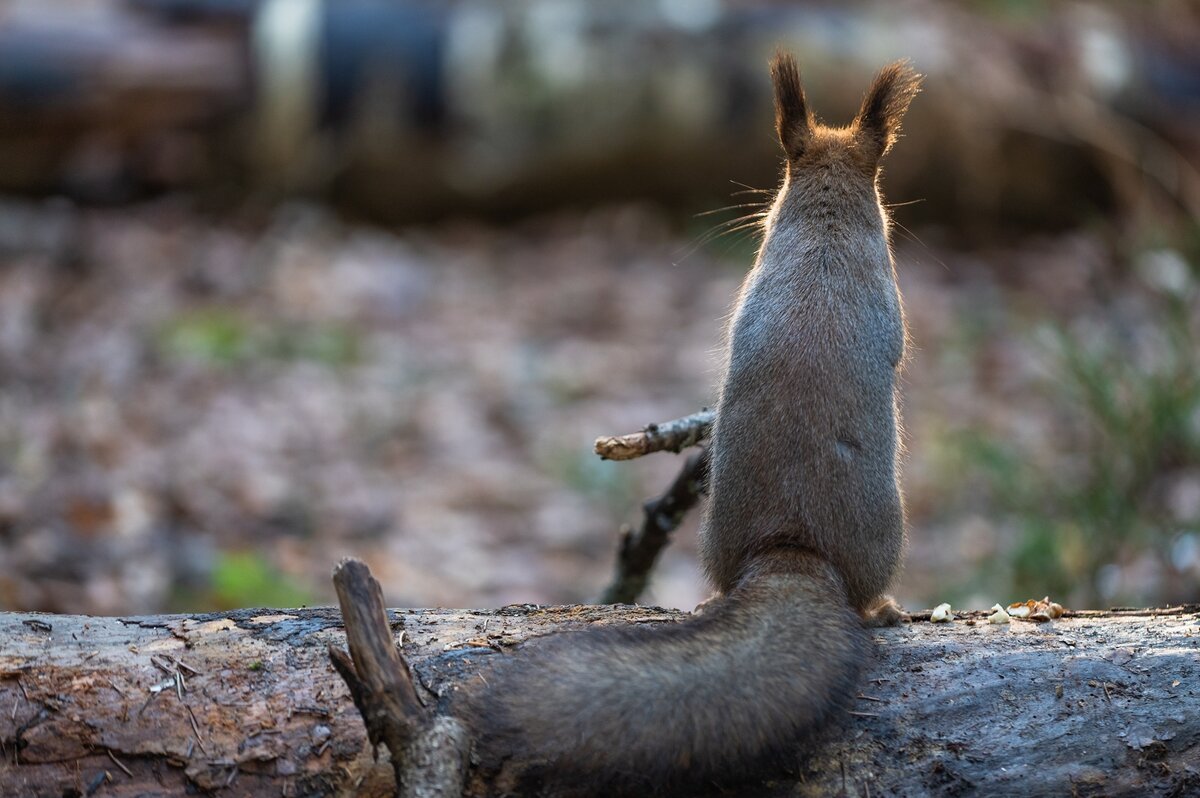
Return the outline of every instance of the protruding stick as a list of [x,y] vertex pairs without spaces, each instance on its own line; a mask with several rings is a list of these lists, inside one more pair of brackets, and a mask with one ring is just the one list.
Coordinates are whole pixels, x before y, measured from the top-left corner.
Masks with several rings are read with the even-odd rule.
[[659,451],[669,451],[677,453],[684,449],[698,444],[709,436],[716,417],[715,411],[705,409],[697,413],[667,422],[649,425],[640,432],[623,435],[598,438],[595,443],[595,451],[601,458],[611,460],[628,460]]

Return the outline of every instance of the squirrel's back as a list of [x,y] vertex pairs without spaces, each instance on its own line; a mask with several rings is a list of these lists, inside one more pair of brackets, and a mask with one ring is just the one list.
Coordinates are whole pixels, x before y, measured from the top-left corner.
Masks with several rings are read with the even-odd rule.
[[900,557],[903,540],[903,511],[897,479],[898,423],[895,400],[898,369],[904,353],[905,327],[887,236],[887,220],[876,185],[879,159],[895,137],[900,117],[916,89],[916,75],[899,64],[884,70],[868,94],[862,112],[849,128],[833,129],[816,124],[807,109],[792,62],[776,64],[778,124],[787,159],[784,181],[766,218],[765,235],[756,264],[745,281],[730,327],[726,376],[719,402],[710,466],[710,503],[702,536],[705,565],[718,589],[728,589],[758,553],[785,546],[815,551],[837,565],[847,581],[853,606],[861,609],[886,589]]

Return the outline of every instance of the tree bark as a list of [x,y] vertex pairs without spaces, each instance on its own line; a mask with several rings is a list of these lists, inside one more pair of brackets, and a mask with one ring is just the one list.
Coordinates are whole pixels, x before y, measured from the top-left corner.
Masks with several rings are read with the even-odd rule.
[[[339,612],[320,608],[127,618],[0,614],[0,793],[25,796],[134,796],[210,792],[228,796],[389,795],[395,790],[391,765],[374,762],[363,722],[348,689],[331,665],[326,648],[346,646]],[[982,612],[937,625],[918,613],[910,626],[874,631],[877,655],[847,713],[822,734],[806,762],[797,751],[795,772],[775,782],[726,790],[722,795],[1200,795],[1200,605],[1163,610],[1075,613],[1046,624],[989,625]],[[497,610],[391,610],[387,618],[413,673],[417,699],[431,711],[440,692],[473,674],[481,658],[502,654],[531,636],[601,623],[672,623],[685,614],[647,607],[514,607]]]

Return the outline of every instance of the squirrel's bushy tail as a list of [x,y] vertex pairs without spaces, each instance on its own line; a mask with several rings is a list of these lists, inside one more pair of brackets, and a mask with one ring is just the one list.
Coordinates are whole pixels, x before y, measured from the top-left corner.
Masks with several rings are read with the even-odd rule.
[[730,595],[707,606],[703,614],[678,624],[603,628],[556,635],[533,642],[488,670],[456,711],[476,730],[476,751],[485,766],[519,763],[522,775],[542,782],[557,794],[650,793],[662,788],[746,777],[794,747],[849,695],[866,655],[866,636],[857,614],[850,608],[842,577],[830,563],[807,551],[775,550],[758,559]]

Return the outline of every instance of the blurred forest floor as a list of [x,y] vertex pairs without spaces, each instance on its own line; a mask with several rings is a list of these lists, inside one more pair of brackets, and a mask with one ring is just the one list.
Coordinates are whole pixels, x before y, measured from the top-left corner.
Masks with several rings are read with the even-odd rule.
[[[0,608],[117,613],[331,602],[330,569],[341,556],[361,556],[382,581],[389,606],[465,606],[593,600],[610,576],[620,524],[638,520],[640,502],[665,487],[683,461],[665,454],[630,463],[601,462],[592,452],[592,439],[689,413],[713,402],[723,321],[755,247],[748,239],[697,243],[709,222],[635,204],[540,217],[502,228],[467,221],[395,231],[356,225],[308,204],[215,217],[172,199],[117,210],[7,201],[0,211]],[[980,606],[1050,595],[1071,605],[1200,600],[1200,323],[1196,266],[1200,237],[1147,234],[1117,245],[1100,229],[1013,241],[1005,247],[958,252],[936,231],[896,229],[896,251],[914,345],[904,381],[910,547],[897,594],[914,608],[946,600]],[[696,518],[692,517],[661,562],[646,601],[689,609],[706,595],[694,558]]]

